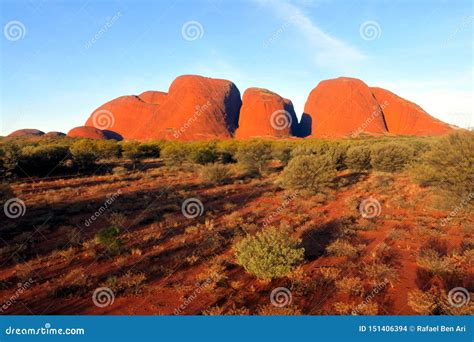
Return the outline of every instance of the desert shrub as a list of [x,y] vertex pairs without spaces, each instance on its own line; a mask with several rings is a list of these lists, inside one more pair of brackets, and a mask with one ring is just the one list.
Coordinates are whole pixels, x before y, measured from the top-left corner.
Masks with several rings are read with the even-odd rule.
[[154,143],[140,143],[136,141],[127,141],[122,143],[121,144],[122,152],[122,156],[127,159],[130,159],[134,165],[138,163],[142,160],[148,158],[158,158],[160,155],[160,148],[158,144]]
[[268,304],[258,308],[257,313],[258,315],[265,316],[287,316],[300,315],[302,314],[301,310],[296,307],[292,305],[281,307],[274,306],[273,304]]
[[188,159],[190,162],[203,165],[216,162],[218,159],[218,154],[214,146],[205,145],[203,146],[193,146],[191,149],[190,153],[188,155]]
[[291,158],[292,146],[286,143],[277,143],[279,144],[274,144],[272,148],[272,153],[273,159],[279,160],[283,166],[287,165]]
[[358,277],[345,277],[339,280],[336,280],[335,285],[337,289],[344,293],[347,293],[355,296],[362,295],[364,290],[362,282],[360,278]]
[[237,154],[238,147],[239,142],[238,142],[234,140],[226,140],[222,141],[219,141],[216,145],[216,150],[222,163],[236,163],[237,161],[235,157],[236,152]]
[[454,134],[443,138],[438,142],[433,145],[431,150],[421,156],[419,164],[414,166],[412,173],[414,179],[422,185],[439,187],[461,197],[474,188],[474,132],[460,134]]
[[400,144],[392,143],[387,143],[385,144],[379,144],[373,147],[371,151],[371,163],[372,167],[376,170],[388,172],[394,172],[402,170],[413,158],[414,154],[414,150],[408,146],[404,146]]
[[293,157],[283,171],[281,177],[281,185],[286,188],[309,190],[307,191],[315,192],[329,185],[331,181],[336,175],[336,171],[330,157],[325,155],[319,156],[302,155],[300,156]]
[[370,169],[371,165],[371,152],[369,148],[364,146],[354,146],[347,149],[346,163],[347,167],[356,170],[365,170]]
[[98,159],[106,159],[119,158],[121,155],[121,145],[119,144],[114,140],[96,140],[95,145]]
[[331,282],[336,280],[341,272],[341,269],[333,267],[324,267],[320,269],[320,270],[322,277],[325,282]]
[[120,228],[116,226],[109,226],[98,231],[98,232],[95,236],[96,243],[105,248],[110,252],[114,253],[118,252],[121,248],[123,244],[120,238]]
[[417,263],[420,267],[425,269],[433,275],[444,275],[454,273],[456,270],[456,265],[454,261],[448,256],[444,256],[440,255],[440,253],[433,249],[426,249],[421,252],[417,259]]
[[269,162],[272,158],[272,153],[271,146],[268,142],[262,141],[251,141],[240,146],[236,152],[235,157],[238,162],[245,172],[251,174],[260,175],[266,168]]
[[130,271],[118,277],[116,276],[112,276],[107,279],[104,285],[109,288],[113,291],[115,295],[120,295],[125,293],[128,294],[138,294],[144,281],[146,280],[146,276],[143,272],[138,273],[134,273]]
[[113,167],[111,171],[113,175],[123,175],[127,173],[128,172],[127,168],[126,168],[122,166],[115,166],[117,167]]
[[345,162],[348,145],[336,142],[321,142],[313,143],[303,144],[294,148],[291,154],[293,158],[299,156],[326,156],[327,160],[331,162],[333,166],[336,170],[342,170],[346,167]]
[[164,161],[167,166],[177,166],[182,165],[187,158],[188,151],[186,146],[184,144],[175,143],[171,144],[167,144],[161,151],[161,155]]
[[18,157],[18,166],[23,170],[29,174],[42,174],[50,172],[62,162],[69,154],[68,146],[56,145],[44,145],[32,146],[24,146],[19,152]]
[[370,280],[373,285],[375,285],[388,282],[392,283],[396,278],[397,274],[395,270],[389,266],[383,263],[375,262],[376,263],[368,264],[364,265],[364,275]]
[[237,263],[242,266],[250,273],[261,279],[270,279],[282,277],[290,273],[298,264],[302,262],[304,255],[304,249],[299,246],[300,240],[291,237],[287,232],[281,231],[275,228],[268,228],[258,233],[254,236],[248,236],[237,243],[235,248]]
[[346,256],[352,258],[358,256],[361,250],[361,246],[354,246],[349,242],[345,240],[342,239],[338,239],[336,240],[326,247],[326,252],[329,254],[337,256]]
[[211,164],[203,166],[200,171],[200,175],[203,181],[214,184],[221,184],[228,180],[231,174],[230,166],[216,163],[215,164]]
[[0,177],[8,177],[12,176],[17,165],[18,161],[18,149],[16,145],[11,143],[4,143],[0,145]]
[[74,142],[70,147],[70,152],[75,164],[76,164],[82,169],[87,168],[95,164],[98,159],[97,149],[95,144],[92,140],[86,139],[82,139]]

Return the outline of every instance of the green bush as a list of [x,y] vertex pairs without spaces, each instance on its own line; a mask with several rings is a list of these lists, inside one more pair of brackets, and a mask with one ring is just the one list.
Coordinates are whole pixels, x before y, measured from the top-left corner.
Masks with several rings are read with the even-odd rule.
[[121,145],[119,144],[114,140],[99,140],[95,141],[97,156],[100,159],[108,159],[119,158],[121,155]]
[[218,154],[221,161],[226,164],[229,163],[235,163],[237,162],[235,156],[237,152],[239,144],[240,143],[234,140],[222,140],[224,141],[219,141],[216,145],[216,149]]
[[299,247],[301,241],[291,237],[288,233],[273,228],[269,228],[258,233],[254,236],[248,236],[236,244],[235,249],[236,253],[237,263],[242,266],[250,273],[261,279],[270,279],[282,277],[289,274],[295,267],[303,261],[304,255],[304,249]]
[[39,145],[37,146],[32,145],[23,147],[19,152],[18,161],[18,166],[28,174],[42,174],[50,172],[55,168],[63,161],[64,161],[69,154],[69,150],[67,146],[57,145]]
[[316,192],[331,184],[332,179],[336,176],[336,170],[333,162],[330,156],[326,155],[317,156],[315,155],[303,155],[301,156],[293,157],[283,171],[281,177],[281,183],[283,187],[287,188],[307,190],[311,192]]
[[287,165],[291,158],[291,154],[293,149],[292,146],[291,146],[286,143],[277,143],[279,144],[274,144],[272,150],[272,154],[273,158],[280,161],[283,166]]
[[203,166],[200,171],[201,178],[206,182],[216,184],[221,184],[225,182],[231,176],[230,166],[216,163],[215,164],[211,164]]
[[243,169],[246,173],[257,175],[261,175],[263,171],[267,168],[269,162],[272,158],[272,151],[270,143],[263,141],[253,141],[242,144],[237,151],[235,156],[239,164]]
[[438,142],[433,145],[431,150],[421,156],[419,164],[414,166],[411,173],[416,181],[425,186],[434,186],[450,192],[460,197],[464,196],[474,188],[474,132],[460,134],[454,134],[443,138]]
[[218,155],[214,147],[204,146],[202,147],[197,147],[193,148],[189,154],[189,161],[193,163],[201,164],[202,165],[216,162],[218,159]]
[[369,148],[364,146],[354,146],[347,149],[346,163],[347,167],[354,170],[366,170],[371,168],[371,152]]
[[9,143],[5,143],[0,146],[0,177],[8,177],[12,176],[17,165],[18,161],[18,149],[16,145]]
[[345,161],[348,145],[337,142],[316,142],[305,143],[295,148],[292,152],[292,157],[303,156],[326,156],[331,162],[336,170],[342,170],[346,168]]
[[379,171],[392,172],[400,171],[413,159],[414,155],[414,151],[411,147],[400,144],[394,143],[387,143],[385,144],[379,144],[373,147],[371,151],[371,164],[374,169]]
[[120,238],[119,239],[120,233],[120,228],[116,226],[109,226],[98,231],[98,232],[95,236],[96,243],[105,248],[110,252],[114,253],[118,252],[121,248],[123,244]]
[[187,159],[188,149],[186,145],[179,143],[173,143],[165,146],[161,151],[161,155],[164,161],[167,166],[175,166],[182,165],[185,160]]
[[85,169],[95,164],[98,159],[98,154],[97,149],[95,144],[92,140],[86,139],[82,139],[74,142],[70,147],[70,152],[72,156],[74,161],[81,169]]

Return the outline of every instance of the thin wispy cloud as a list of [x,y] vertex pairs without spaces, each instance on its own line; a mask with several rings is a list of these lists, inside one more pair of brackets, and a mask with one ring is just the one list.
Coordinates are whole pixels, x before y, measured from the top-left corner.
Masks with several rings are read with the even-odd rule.
[[[368,58],[365,54],[349,44],[326,32],[322,29],[304,12],[303,8],[296,3],[280,0],[254,0],[266,11],[273,14],[279,20],[284,24],[289,23],[298,31],[299,39],[304,38],[306,43],[300,45],[311,58],[317,66],[326,67],[343,67],[350,63],[351,64],[365,60]],[[312,2],[312,7],[316,6],[316,2]]]

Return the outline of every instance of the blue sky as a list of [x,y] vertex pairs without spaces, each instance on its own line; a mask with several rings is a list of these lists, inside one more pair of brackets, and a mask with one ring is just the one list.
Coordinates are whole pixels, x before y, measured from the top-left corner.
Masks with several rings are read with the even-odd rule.
[[108,1],[71,0],[65,1],[1,0],[1,31],[1,117],[0,136],[20,128],[36,128],[46,131],[57,130],[67,132],[70,128],[84,124],[88,116],[101,104],[121,95],[138,94],[145,90],[167,90],[173,79],[180,74],[195,74],[232,80],[242,93],[246,88],[254,86],[268,88],[293,101],[298,115],[302,113],[307,96],[320,80],[342,76],[358,77],[371,86],[381,86],[419,104],[432,115],[447,122],[465,127],[473,125],[473,34],[474,18],[471,0],[430,0],[352,1],[310,0],[288,1],[242,0]]

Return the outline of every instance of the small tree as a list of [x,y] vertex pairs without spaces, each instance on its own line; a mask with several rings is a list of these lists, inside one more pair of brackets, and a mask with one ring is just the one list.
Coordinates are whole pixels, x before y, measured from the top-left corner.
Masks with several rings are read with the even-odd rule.
[[203,181],[215,184],[220,184],[225,182],[229,178],[231,173],[228,165],[224,165],[216,163],[215,164],[211,164],[203,166],[200,171],[200,174]]
[[388,172],[394,172],[402,170],[413,158],[414,154],[414,150],[410,147],[394,143],[383,144],[377,145],[372,149],[371,154],[371,163],[372,167],[376,170]]
[[74,161],[81,169],[85,169],[95,164],[98,159],[98,155],[96,146],[94,142],[88,139],[83,139],[75,141],[70,148],[70,152],[72,156]]
[[115,253],[121,250],[122,242],[120,238],[119,239],[120,233],[120,228],[116,226],[110,226],[100,230],[95,236],[96,243],[102,246],[112,253]]
[[273,228],[269,228],[258,233],[254,236],[248,236],[235,245],[237,263],[242,266],[250,273],[261,279],[270,279],[282,277],[288,274],[299,264],[303,261],[304,255],[304,249],[299,246],[301,241],[291,237],[288,233]]
[[243,169],[250,174],[261,175],[266,168],[269,162],[272,158],[272,151],[271,146],[268,142],[262,141],[251,141],[239,147],[235,156],[238,162]]
[[164,161],[167,166],[177,166],[182,164],[187,158],[188,150],[184,144],[177,143],[173,143],[165,146],[161,152],[161,155]]
[[364,146],[353,146],[348,149],[346,159],[346,163],[347,167],[351,168],[351,169],[360,171],[361,170],[366,170],[371,168],[371,152],[369,148]]
[[309,155],[303,155],[292,158],[283,171],[281,177],[281,182],[283,187],[297,189],[307,190],[311,192],[315,192],[329,185],[331,181],[336,175],[336,170],[330,156],[324,155],[319,156]]

